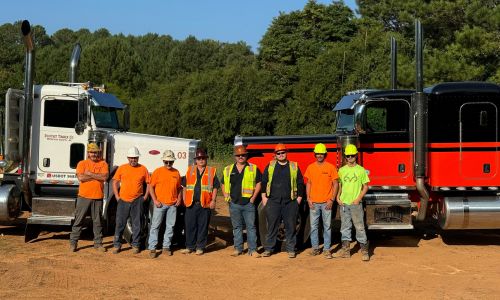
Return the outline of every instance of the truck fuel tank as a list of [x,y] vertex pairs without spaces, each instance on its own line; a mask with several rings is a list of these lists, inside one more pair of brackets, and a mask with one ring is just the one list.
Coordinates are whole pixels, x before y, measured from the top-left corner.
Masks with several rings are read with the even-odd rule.
[[439,222],[442,229],[496,229],[500,228],[500,196],[481,196],[445,197],[440,208]]

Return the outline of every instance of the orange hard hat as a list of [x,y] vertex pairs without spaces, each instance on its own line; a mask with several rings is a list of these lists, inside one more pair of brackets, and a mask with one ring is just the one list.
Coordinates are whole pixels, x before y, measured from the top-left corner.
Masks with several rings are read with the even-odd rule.
[[245,147],[246,146],[241,145],[237,145],[239,146],[234,147],[234,155],[241,155],[248,154],[248,152]]
[[274,152],[283,151],[287,151],[287,149],[285,145],[286,144],[280,143],[278,144],[277,144],[274,150]]

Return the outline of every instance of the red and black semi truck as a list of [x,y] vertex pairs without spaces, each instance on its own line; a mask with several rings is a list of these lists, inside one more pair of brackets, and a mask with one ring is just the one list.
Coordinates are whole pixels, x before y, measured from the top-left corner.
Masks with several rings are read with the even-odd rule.
[[[348,144],[355,144],[359,150],[358,162],[365,167],[370,176],[369,190],[363,201],[366,211],[366,221],[368,229],[413,229],[415,223],[434,217],[443,229],[500,229],[500,153],[499,130],[500,86],[494,83],[482,82],[444,82],[423,89],[422,44],[422,31],[420,23],[416,21],[416,90],[395,89],[395,80],[393,75],[393,88],[385,90],[362,90],[349,93],[340,99],[334,108],[336,115],[336,131],[332,134],[301,136],[287,136],[235,137],[235,145],[246,144],[250,157],[249,161],[255,164],[262,170],[273,158],[275,144],[284,142],[289,150],[288,160],[297,161],[302,172],[314,161],[313,149],[316,143],[324,143],[328,150],[327,160],[339,167],[343,165],[342,149]],[[300,219],[305,225],[307,217],[307,208],[304,204]],[[259,222],[261,236],[265,230],[265,218],[261,217]],[[259,216],[264,209],[259,206]]]

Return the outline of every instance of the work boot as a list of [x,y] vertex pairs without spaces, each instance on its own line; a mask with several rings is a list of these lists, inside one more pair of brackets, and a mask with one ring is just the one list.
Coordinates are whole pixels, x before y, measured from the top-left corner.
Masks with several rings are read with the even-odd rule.
[[320,250],[315,248],[311,249],[311,250],[309,254],[311,256],[316,256],[320,254]]
[[101,244],[95,244],[94,247],[95,250],[101,252],[107,252],[107,249]]
[[272,253],[271,251],[267,250],[266,249],[263,253],[262,257],[270,257]]
[[172,250],[169,248],[163,248],[162,253],[168,256],[172,256],[173,254]]
[[335,257],[338,258],[350,258],[350,241],[342,241],[342,248],[336,253]]
[[332,259],[333,257],[330,251],[329,250],[325,250],[323,254],[325,259]]
[[114,247],[114,249],[112,253],[114,254],[118,254],[121,250],[121,247]]
[[368,242],[364,244],[360,244],[361,251],[362,257],[362,261],[368,261],[370,260],[369,251],[369,246]]
[[252,251],[247,254],[253,258],[259,258],[262,256],[256,251]]
[[295,258],[296,257],[296,253],[293,251],[289,251],[288,254],[288,258]]
[[242,254],[242,251],[236,249],[232,252],[231,256],[236,257]]
[[180,251],[182,252],[180,253],[185,254],[190,254],[194,252],[194,250],[192,249],[187,248]]
[[77,243],[70,243],[70,247],[69,248],[70,252],[76,252],[77,250]]
[[140,251],[139,247],[137,247],[133,246],[132,248],[133,252],[131,253],[135,254],[139,254],[140,252]]
[[150,255],[149,253],[150,257],[151,258],[153,259],[157,257],[156,250],[150,250]]

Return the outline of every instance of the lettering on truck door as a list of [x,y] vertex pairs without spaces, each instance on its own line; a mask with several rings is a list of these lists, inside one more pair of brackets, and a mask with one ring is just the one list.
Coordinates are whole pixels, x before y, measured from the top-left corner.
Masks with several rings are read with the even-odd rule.
[[77,100],[45,98],[42,101],[42,111],[40,131],[40,138],[37,179],[41,180],[56,181],[66,181],[69,185],[71,181],[75,181],[75,171],[77,163],[81,160],[86,157],[86,152],[87,134],[77,135],[74,129],[75,124],[78,118],[78,104]]

